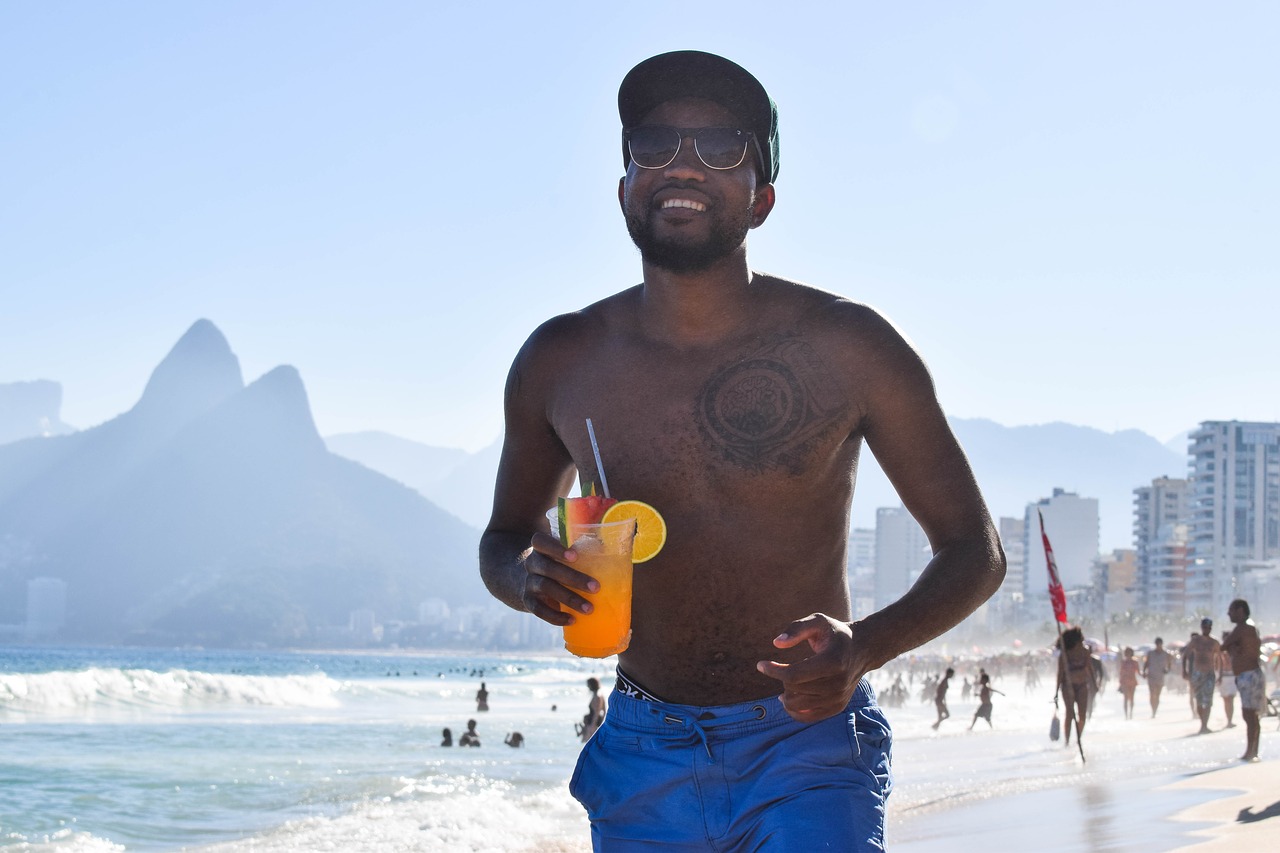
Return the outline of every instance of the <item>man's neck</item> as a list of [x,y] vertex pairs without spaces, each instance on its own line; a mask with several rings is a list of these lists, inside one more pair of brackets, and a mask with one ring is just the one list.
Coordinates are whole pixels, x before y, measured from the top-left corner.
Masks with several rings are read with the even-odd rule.
[[745,247],[706,269],[690,273],[679,273],[643,263],[644,282],[640,320],[646,336],[674,346],[697,346],[714,344],[740,331],[755,313],[747,298],[755,276],[747,267]]

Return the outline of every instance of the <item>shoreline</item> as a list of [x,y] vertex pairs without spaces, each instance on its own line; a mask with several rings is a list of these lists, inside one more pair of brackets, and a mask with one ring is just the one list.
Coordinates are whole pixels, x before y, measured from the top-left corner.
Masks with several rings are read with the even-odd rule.
[[[925,733],[932,718],[926,709],[898,708],[891,718],[900,737],[895,746],[895,774],[901,778],[889,800],[888,841],[890,849],[918,853],[952,851],[960,843],[979,843],[990,853],[1031,850],[1068,853],[1085,850],[1242,852],[1274,849],[1280,833],[1280,811],[1280,740],[1272,718],[1263,717],[1262,761],[1245,764],[1236,759],[1244,745],[1243,723],[1224,729],[1220,708],[1216,708],[1209,735],[1194,734],[1199,722],[1189,718],[1185,694],[1170,693],[1159,718],[1125,720],[1110,695],[1103,694],[1102,703],[1085,729],[1085,763],[1061,741],[1052,743],[1043,729],[1026,725],[1038,713],[1047,722],[1053,708],[1038,712],[1034,698],[1009,698],[1008,728],[1002,728],[998,704],[995,730],[967,731],[963,704],[952,705],[958,725],[937,735]],[[949,786],[926,781],[937,777],[939,765],[955,773]]]

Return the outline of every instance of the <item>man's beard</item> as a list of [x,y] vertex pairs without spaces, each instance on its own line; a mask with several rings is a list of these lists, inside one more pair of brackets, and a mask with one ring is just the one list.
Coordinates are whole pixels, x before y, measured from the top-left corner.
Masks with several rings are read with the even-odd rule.
[[639,214],[628,211],[625,217],[628,231],[645,262],[662,269],[678,274],[699,272],[707,269],[739,248],[745,240],[750,227],[751,208],[747,207],[739,216],[713,217],[709,236],[699,244],[660,239],[655,233],[653,211],[648,209]]

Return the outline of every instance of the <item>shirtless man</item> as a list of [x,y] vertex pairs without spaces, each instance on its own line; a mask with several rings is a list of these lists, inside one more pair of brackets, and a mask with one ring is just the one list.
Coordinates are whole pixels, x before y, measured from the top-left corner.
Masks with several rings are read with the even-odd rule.
[[1242,761],[1259,761],[1260,717],[1266,706],[1265,676],[1260,663],[1261,636],[1250,618],[1250,607],[1245,599],[1236,599],[1228,606],[1228,615],[1234,626],[1222,643],[1222,647],[1230,656],[1240,701],[1241,715],[1246,725],[1246,751],[1241,757]]
[[1156,717],[1165,678],[1171,669],[1171,655],[1164,649],[1162,638],[1158,637],[1154,639],[1155,648],[1145,656],[1142,668],[1142,676],[1147,680],[1149,691],[1149,697],[1152,718]]
[[1202,734],[1209,733],[1208,720],[1213,704],[1214,688],[1220,677],[1220,644],[1211,636],[1213,621],[1207,617],[1201,620],[1201,633],[1192,636],[1183,652],[1183,677],[1189,680],[1201,726],[1198,733]]
[[[882,847],[891,737],[865,675],[956,625],[999,587],[1005,568],[999,541],[969,466],[943,415],[923,360],[893,326],[869,307],[749,268],[745,235],[765,222],[774,205],[779,152],[776,108],[757,79],[735,64],[711,54],[685,50],[648,59],[629,73],[618,92],[626,173],[617,186],[619,203],[642,260],[643,283],[539,326],[516,356],[505,390],[506,428],[492,515],[479,547],[482,577],[497,599],[558,626],[591,609],[581,592],[597,582],[574,569],[576,555],[551,535],[544,514],[575,480],[600,482],[584,421],[592,417],[612,494],[651,503],[664,514],[670,534],[662,553],[635,572],[632,640],[619,659],[619,678],[604,724],[582,750],[570,789],[588,810],[594,846],[793,850],[838,844],[846,849]],[[852,614],[846,576],[849,514],[858,460],[864,440],[931,541],[934,556],[914,586],[898,601],[873,614]]]
[[949,667],[935,689],[934,701],[938,716],[937,720],[932,726],[933,729],[938,729],[943,721],[951,716],[946,700],[946,695],[948,691],[950,678],[954,675],[954,669]]

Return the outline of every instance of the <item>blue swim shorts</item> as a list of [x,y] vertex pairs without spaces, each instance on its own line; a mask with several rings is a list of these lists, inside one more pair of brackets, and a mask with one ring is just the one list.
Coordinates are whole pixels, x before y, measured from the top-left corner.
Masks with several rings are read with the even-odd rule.
[[1212,706],[1216,679],[1213,671],[1197,671],[1192,672],[1190,681],[1197,705],[1202,708]]
[[1241,709],[1262,713],[1266,707],[1265,673],[1259,668],[1236,674],[1235,680],[1240,698]]
[[699,707],[638,699],[616,690],[611,695],[605,722],[582,750],[570,782],[570,792],[588,810],[594,851],[765,851],[783,853],[799,850],[884,850],[885,804],[891,789],[891,730],[865,678],[843,713],[810,725],[789,718],[777,697],[727,706]]

